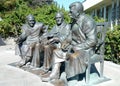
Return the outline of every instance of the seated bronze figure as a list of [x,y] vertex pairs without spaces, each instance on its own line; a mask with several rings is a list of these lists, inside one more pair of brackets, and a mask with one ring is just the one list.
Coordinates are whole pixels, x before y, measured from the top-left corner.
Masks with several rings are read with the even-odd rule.
[[[61,62],[65,62],[65,70],[67,78],[68,79],[73,77],[79,74],[81,74],[85,72],[87,66],[86,62],[87,62],[88,57],[92,56],[94,53],[94,47],[95,47],[97,43],[96,32],[96,25],[93,19],[84,14],[83,9],[83,5],[79,2],[75,2],[73,3],[69,6],[70,10],[70,16],[72,21],[71,22],[71,36],[70,34],[66,40],[70,40],[68,41],[69,45],[67,49],[69,50],[65,51],[62,49],[61,48],[59,49],[54,50],[53,55],[54,63],[53,61],[54,65],[53,63],[53,69],[51,75],[48,77],[50,78],[43,78],[44,81],[46,79],[46,82],[48,79],[48,81],[53,79],[56,77],[53,77],[59,74],[58,70],[59,71],[60,70],[60,66]],[[56,71],[58,72],[55,72]]]
[[40,56],[39,51],[40,53],[40,49],[39,45],[40,47],[39,40],[40,36],[44,33],[45,29],[46,29],[43,23],[36,22],[34,17],[32,17],[34,16],[30,14],[30,16],[29,14],[26,18],[27,20],[26,24],[25,24],[21,27],[22,29],[22,33],[16,40],[16,41],[18,45],[16,48],[16,54],[20,55],[21,57],[21,61],[18,62],[18,66],[21,67],[25,65],[26,63],[30,62],[30,66],[31,65],[34,67],[40,67]]
[[[61,50],[61,46],[62,47],[64,47],[65,50],[66,46],[64,45],[64,46],[62,45],[67,43],[64,42],[69,38],[70,32],[70,25],[65,23],[64,20],[64,16],[62,12],[58,12],[55,16],[56,22],[57,23],[49,33],[49,37],[51,35],[52,38],[49,40],[49,43],[52,43],[53,41],[53,44],[48,46],[47,44],[47,48],[45,45],[46,50],[45,53],[47,50],[47,53],[50,53],[46,55],[50,55],[51,49],[52,49],[54,48],[50,48],[54,46],[55,47],[53,51],[52,52],[52,56],[51,54],[52,58],[51,57],[52,61],[52,71],[50,75],[49,74],[50,77],[44,77],[44,74],[42,77],[43,77],[43,81],[49,81],[51,79],[58,79],[59,77],[60,68],[59,70],[61,63],[59,62],[63,59],[60,60],[59,58],[57,59],[58,63],[54,65],[53,63],[54,61],[54,57],[53,59],[54,55],[54,52],[58,50]],[[47,60],[46,61],[44,60],[45,61],[44,64],[46,63],[48,58],[46,58],[50,56],[48,56],[43,58]],[[53,36],[55,37],[52,37]],[[46,76],[46,73],[45,75]]]

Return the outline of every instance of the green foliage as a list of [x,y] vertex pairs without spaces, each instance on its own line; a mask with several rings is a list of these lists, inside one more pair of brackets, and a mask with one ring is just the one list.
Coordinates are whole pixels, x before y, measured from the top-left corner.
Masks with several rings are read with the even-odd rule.
[[[108,60],[112,61],[116,63],[119,63],[120,65],[120,25],[116,26],[114,26],[114,30],[109,29],[111,28],[106,29],[109,31],[107,31],[105,43],[106,43],[105,46],[105,59]],[[96,22],[104,22],[106,21],[102,18],[100,18],[96,16],[94,18]]]
[[[30,14],[34,15],[36,19],[38,22],[42,22],[46,24],[47,25],[49,25],[49,29],[51,29],[55,23],[54,16],[55,18],[55,13],[59,11],[61,11],[65,14],[65,18],[68,23],[70,20],[68,16],[68,12],[67,12],[63,9],[61,9],[54,4],[54,3],[49,5],[37,6],[33,8],[34,7],[29,7],[28,4],[27,0],[14,0],[15,1],[14,4],[14,6],[15,4],[14,9],[8,10],[10,11],[3,9],[2,10],[0,14],[0,17],[4,20],[0,21],[0,31],[1,35],[0,33],[1,36],[7,38],[5,37],[11,36],[15,36],[15,26],[16,24],[20,26],[25,23],[26,19],[26,17],[29,13]],[[19,34],[20,33],[20,29],[18,29]],[[9,0],[7,0],[5,0],[7,1]],[[11,1],[13,0],[10,0]]]
[[105,22],[105,19],[104,18],[100,18],[97,16],[95,16],[94,19],[95,21],[100,22]]
[[0,10],[2,11],[6,11],[7,9],[7,11],[12,9],[16,6],[15,5],[16,0],[0,0]]
[[106,39],[106,43],[105,50],[106,48],[105,52],[106,51],[105,53],[106,57],[105,58],[106,60],[110,60],[116,63],[120,63],[120,25],[118,26],[114,26],[114,30],[111,31],[110,29],[107,33]]

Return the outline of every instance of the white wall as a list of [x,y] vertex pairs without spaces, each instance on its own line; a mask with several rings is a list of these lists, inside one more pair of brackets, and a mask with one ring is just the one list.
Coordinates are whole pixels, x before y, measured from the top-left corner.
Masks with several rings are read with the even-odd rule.
[[84,10],[86,10],[91,7],[103,1],[104,0],[87,0],[83,2]]

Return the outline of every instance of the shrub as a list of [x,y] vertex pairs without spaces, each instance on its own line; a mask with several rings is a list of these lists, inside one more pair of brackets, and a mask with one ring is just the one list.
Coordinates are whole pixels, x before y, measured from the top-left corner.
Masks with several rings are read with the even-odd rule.
[[[15,36],[16,34],[15,25],[21,26],[21,25],[25,23],[26,19],[26,16],[29,14],[33,14],[31,15],[35,16],[36,21],[45,23],[45,24],[49,25],[49,29],[51,29],[55,23],[54,16],[55,18],[55,13],[59,11],[61,11],[65,14],[65,18],[68,23],[69,21],[68,12],[66,12],[63,8],[61,9],[55,4],[54,3],[49,5],[38,6],[30,7],[28,6],[28,2],[24,2],[27,0],[15,0],[13,1],[17,1],[13,3],[15,4],[13,5],[15,5],[14,9],[10,10],[10,11],[3,9],[4,10],[0,13],[0,17],[1,16],[3,20],[1,21],[0,22],[0,33],[1,33],[0,35],[5,38],[7,38],[9,36]],[[21,32],[20,29],[17,29],[20,35]]]
[[[116,63],[120,63],[120,25],[116,26],[115,25],[113,30],[111,30],[111,29],[107,27],[106,29],[108,30],[106,34],[105,45],[105,60],[107,60],[112,61]],[[107,21],[102,18],[100,18],[96,16],[94,18],[96,22],[104,22]]]
[[105,55],[106,55],[105,58],[106,60],[110,60],[116,63],[120,63],[120,25],[118,26],[114,26],[114,30],[110,30],[110,28],[108,32],[107,31],[106,40],[105,50],[106,48],[105,52],[106,50]]

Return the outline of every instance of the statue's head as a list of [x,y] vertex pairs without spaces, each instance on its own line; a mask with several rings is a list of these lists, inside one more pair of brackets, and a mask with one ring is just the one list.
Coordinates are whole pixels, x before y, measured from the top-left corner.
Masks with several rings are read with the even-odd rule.
[[83,6],[81,2],[74,2],[72,3],[71,3],[69,7],[70,11],[68,12],[70,12],[70,16],[72,19],[76,19],[82,12],[83,14]]
[[33,27],[34,26],[36,22],[34,16],[30,14],[26,17],[28,25],[31,27]]
[[55,16],[56,21],[57,25],[61,25],[62,24],[64,20],[64,16],[62,12],[57,12]]

